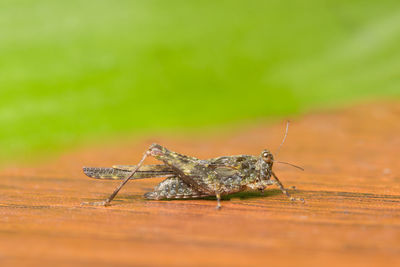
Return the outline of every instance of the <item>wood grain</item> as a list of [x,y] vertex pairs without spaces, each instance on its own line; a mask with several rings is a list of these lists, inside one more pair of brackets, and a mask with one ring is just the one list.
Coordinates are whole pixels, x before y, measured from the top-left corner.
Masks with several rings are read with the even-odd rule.
[[257,154],[264,148],[276,149],[283,134],[284,123],[263,123],[244,129],[234,129],[207,136],[196,135],[190,138],[155,137],[143,141],[121,140],[115,143],[84,148],[36,166],[16,166],[3,169],[0,174],[0,266],[31,265],[57,265],[170,266],[239,266],[258,265],[267,266],[400,266],[400,152],[400,106],[398,102],[359,105],[354,108],[308,115],[293,121],[287,140],[278,159],[302,165],[307,171],[301,172],[284,165],[274,167],[285,186],[297,185],[295,195],[306,199],[306,204],[292,203],[276,188],[272,188],[263,195],[251,192],[233,195],[222,202],[223,208],[219,211],[214,210],[216,203],[212,199],[160,201],[147,201],[141,196],[163,179],[140,180],[128,183],[109,208],[80,206],[80,202],[103,200],[119,182],[90,180],[81,173],[81,166],[109,166],[115,164],[136,164],[147,146],[156,141],[173,150],[202,158],[233,154]]

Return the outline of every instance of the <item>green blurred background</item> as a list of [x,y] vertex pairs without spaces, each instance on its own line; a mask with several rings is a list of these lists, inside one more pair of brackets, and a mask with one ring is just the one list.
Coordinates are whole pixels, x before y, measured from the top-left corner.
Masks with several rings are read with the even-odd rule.
[[400,97],[400,1],[352,0],[279,0],[275,1],[251,0],[244,1],[112,0],[1,0],[0,8],[0,162],[29,159],[40,154],[49,155],[63,149],[124,135],[166,130],[182,131],[267,117],[278,117],[362,99]]

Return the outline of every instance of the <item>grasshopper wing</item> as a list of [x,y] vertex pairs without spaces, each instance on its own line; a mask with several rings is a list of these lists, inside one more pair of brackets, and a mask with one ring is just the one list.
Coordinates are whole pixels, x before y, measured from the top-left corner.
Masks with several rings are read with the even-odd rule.
[[[126,178],[136,167],[135,165],[116,165],[110,168],[86,167],[83,168],[84,173],[89,177],[97,179],[116,180],[122,180]],[[142,179],[146,178],[167,177],[173,176],[174,174],[173,170],[169,166],[165,165],[145,165],[140,168],[134,175],[131,179]]]

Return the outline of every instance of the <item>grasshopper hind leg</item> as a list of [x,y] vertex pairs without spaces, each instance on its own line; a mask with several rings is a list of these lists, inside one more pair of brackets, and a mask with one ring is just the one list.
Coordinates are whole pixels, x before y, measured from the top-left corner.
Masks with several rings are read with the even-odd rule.
[[178,177],[174,176],[166,179],[159,184],[155,187],[154,191],[148,192],[143,195],[147,199],[159,200],[164,199],[173,199],[196,198],[208,196],[208,195],[201,193],[197,191],[189,185],[187,184]]

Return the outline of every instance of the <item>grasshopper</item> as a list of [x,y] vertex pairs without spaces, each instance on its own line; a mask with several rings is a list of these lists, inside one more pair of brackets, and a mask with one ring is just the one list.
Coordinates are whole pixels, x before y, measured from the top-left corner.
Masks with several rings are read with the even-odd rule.
[[[268,150],[263,150],[259,156],[247,155],[225,156],[203,160],[178,153],[170,150],[158,144],[152,144],[137,165],[116,165],[111,168],[100,168],[84,167],[83,170],[86,175],[92,178],[100,179],[123,180],[111,195],[104,201],[84,204],[108,206],[125,184],[131,179],[139,179],[161,177],[167,178],[156,186],[154,191],[145,193],[144,198],[156,200],[165,199],[174,199],[199,198],[209,196],[215,196],[217,200],[217,209],[221,209],[221,196],[246,190],[258,190],[263,192],[265,188],[271,185],[277,185],[283,193],[293,201],[298,200],[304,202],[303,199],[292,197],[276,175],[272,170],[273,164],[278,163],[288,164],[302,170],[302,168],[292,164],[285,162],[276,161],[272,153]],[[143,163],[149,155],[164,163],[159,165],[143,165]],[[278,149],[278,151],[286,139],[289,123],[287,123],[286,130],[283,140]]]

